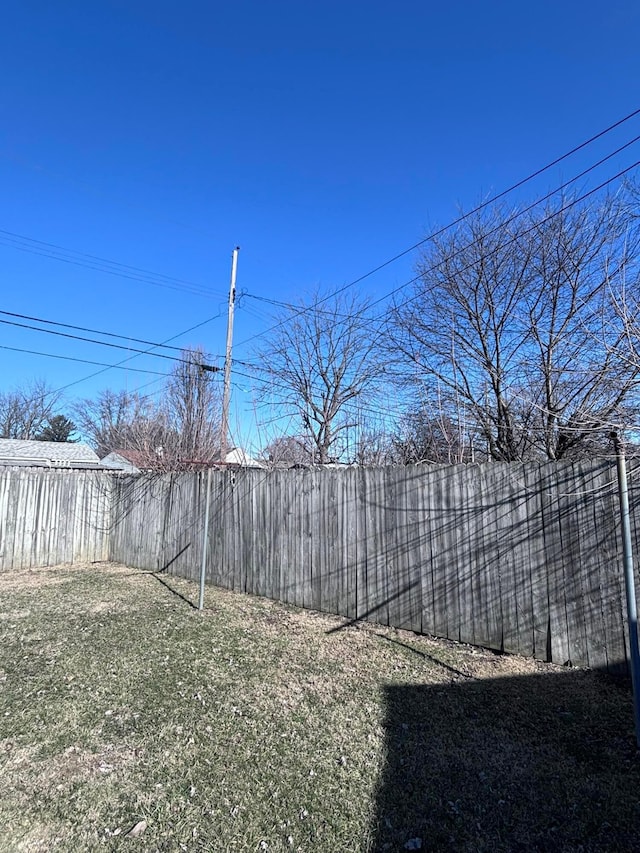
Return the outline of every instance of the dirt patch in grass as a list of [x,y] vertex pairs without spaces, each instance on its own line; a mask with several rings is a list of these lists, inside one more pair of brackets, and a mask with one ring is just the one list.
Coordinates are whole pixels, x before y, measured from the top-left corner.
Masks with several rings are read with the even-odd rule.
[[629,686],[590,671],[571,670],[369,624],[359,624],[209,587],[203,614],[188,604],[197,601],[197,584],[110,564],[11,573],[0,578],[0,850],[120,850],[124,844],[151,851],[403,851],[616,851],[638,850],[640,769],[636,754]]

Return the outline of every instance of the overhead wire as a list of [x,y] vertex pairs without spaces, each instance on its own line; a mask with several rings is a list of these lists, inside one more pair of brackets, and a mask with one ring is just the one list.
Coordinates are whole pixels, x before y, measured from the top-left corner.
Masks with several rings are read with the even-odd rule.
[[[392,263],[396,260],[412,251],[429,240],[440,234],[481,210],[490,204],[494,203],[499,199],[541,174],[548,169],[559,163],[570,156],[591,143],[635,116],[640,113],[640,109],[638,109],[596,134],[586,141],[575,147],[565,154],[543,167],[537,170],[530,175],[478,206],[468,213],[463,215],[453,222],[433,234],[432,234],[370,271],[352,282],[344,286],[328,296],[317,302],[320,304],[340,292],[358,283],[376,272]],[[51,249],[68,253],[72,252],[83,258],[124,269],[128,269],[132,272],[139,272],[148,274],[153,276],[157,275],[162,278],[168,280],[178,283],[183,283],[191,286],[195,283],[191,283],[178,279],[171,279],[171,277],[153,273],[143,269],[110,261],[106,259],[84,253],[76,253],[75,250],[68,250],[55,244],[48,244],[43,241],[36,241],[14,233],[0,230],[0,234],[4,234],[10,238],[16,238],[25,241],[29,241]],[[572,204],[585,199],[589,196],[598,191],[637,166],[640,162],[636,163],[620,172],[615,176],[604,182],[594,189],[575,200]],[[597,163],[592,167],[570,181],[573,182],[602,163],[609,159],[617,153],[635,142],[640,137],[636,137],[635,139],[627,143],[623,146]],[[389,293],[378,299],[373,304],[377,304],[393,295],[398,291],[416,281],[421,276],[419,276],[395,288]],[[88,329],[87,331],[97,334],[103,334],[115,337],[121,337],[111,333],[104,333],[97,330]],[[152,349],[155,347],[163,347],[167,344],[155,344],[139,339],[135,339],[139,342],[152,344]],[[143,354],[150,354],[150,351],[135,350],[136,354],[132,358],[138,357]],[[109,344],[105,342],[92,340],[88,342],[117,347],[117,345]],[[112,365],[105,365],[105,370],[116,367],[120,367],[123,362]],[[65,327],[76,328],[83,331],[82,327],[73,327],[68,324],[55,324]],[[172,357],[157,353],[152,354],[157,357],[171,358]],[[305,311],[312,310],[317,306],[312,306],[297,312],[302,313]],[[539,204],[539,203],[550,195],[547,195],[533,204]],[[75,261],[62,258],[56,258],[59,260],[67,260],[73,264]],[[36,329],[37,331],[50,332],[50,330],[42,329]],[[86,379],[82,379],[70,384],[73,385]],[[247,294],[248,296],[259,299],[261,297],[256,297],[251,294]],[[54,324],[55,321],[44,321],[40,320],[39,322],[48,322]],[[131,347],[119,347],[123,349],[131,350]],[[260,335],[255,335],[247,340],[251,340]],[[573,205],[570,204],[557,213]],[[108,272],[111,270],[103,269],[104,272]],[[10,315],[9,312],[0,312]],[[288,308],[287,303],[282,303]],[[568,185],[569,181],[562,186]],[[277,302],[277,300],[270,300],[273,302]],[[63,332],[58,334],[64,336]],[[176,338],[169,338],[168,341]],[[125,359],[124,362],[131,360]],[[122,277],[128,277],[126,274]],[[72,338],[77,336],[68,336]],[[36,318],[27,318],[30,319],[38,319]],[[266,299],[263,301],[271,301]],[[97,371],[100,373],[105,371]],[[119,273],[112,273],[113,274],[121,274]],[[0,321],[1,322],[9,322],[7,321]],[[267,332],[262,332],[261,335]],[[246,340],[241,343],[246,343]],[[98,374],[91,374],[93,376]],[[85,377],[87,379],[92,377]],[[122,336],[124,339],[126,336]],[[524,212],[523,210],[520,215]]]
[[46,329],[31,325],[8,320],[0,319],[0,324],[23,328],[56,336],[80,341],[111,348],[133,352],[137,354],[150,355],[154,358],[160,358],[179,363],[197,366],[206,368],[215,372],[221,371],[221,368],[204,365],[198,362],[188,359],[181,358],[163,353],[151,352],[156,346],[163,346],[154,344],[151,349],[145,350],[105,341],[102,341],[52,329]]
[[[341,410],[352,413],[379,416],[387,422],[395,422],[409,413],[404,408],[384,406],[378,401],[371,403],[358,399],[348,401],[340,406]],[[564,432],[582,434],[590,431],[590,423],[594,431],[606,429],[624,429],[629,430],[640,429],[640,424],[625,423],[605,418],[585,417],[583,426],[572,426],[568,424],[558,424]],[[536,409],[541,415],[550,415],[557,416],[559,412],[553,412],[529,396],[525,395],[515,384],[506,382],[504,388],[506,395],[520,399],[529,406]],[[265,378],[235,370],[234,375],[243,377],[253,382],[257,382],[266,388],[271,388],[275,390],[277,395],[278,391],[290,392],[290,387],[283,382],[274,381],[273,378]],[[528,433],[541,435],[545,434],[545,427],[532,425],[527,428]],[[259,366],[241,362],[246,368],[257,371],[262,370]],[[277,416],[270,420],[277,422],[281,416]],[[274,403],[265,403],[266,406]]]
[[[485,257],[489,257],[527,234],[598,192],[633,169],[640,166],[640,159],[585,193],[572,199],[542,219],[537,221],[530,227],[487,251]],[[417,281],[426,273],[436,270],[443,262],[435,264],[423,271],[418,275],[371,303],[369,308],[388,298],[408,285]],[[478,241],[473,241],[451,255],[447,260],[455,257],[474,245]],[[248,362],[238,362],[247,367],[268,371],[269,367],[261,367],[252,365]],[[362,322],[361,327],[366,326],[377,321],[379,317],[373,317]],[[455,272],[460,274],[474,267],[473,262]],[[314,306],[297,312],[302,314],[306,311],[313,310]],[[506,222],[511,222],[516,216],[522,214],[517,214]],[[500,225],[489,234],[504,226]],[[319,302],[326,301],[327,297]],[[531,205],[525,211],[529,210]]]
[[[482,257],[487,258],[517,241],[566,211],[595,194],[630,172],[640,166],[640,159],[585,193],[572,199],[561,207],[540,220],[536,220],[534,224],[484,253]],[[479,242],[474,240],[449,255],[445,260],[437,262],[423,269],[415,276],[399,285],[368,304],[369,309],[387,300],[407,287],[417,282],[429,273],[435,271],[444,264],[464,253]],[[529,212],[533,207],[552,196],[576,179],[565,183],[536,202],[517,212],[511,217],[485,233],[485,237],[490,236],[525,213]],[[360,323],[360,328],[364,328],[380,320],[380,314],[364,320]],[[475,267],[475,260],[455,271],[457,275],[469,271]],[[419,299],[422,294],[415,294],[404,302],[405,306]],[[310,310],[314,310],[314,305],[296,312],[300,314]],[[319,301],[325,301],[343,290],[343,288]],[[280,322],[267,331],[271,331],[284,323]]]
[[[466,220],[564,160],[639,114],[639,108],[554,160],[454,220],[366,273],[351,281],[318,300],[312,305],[297,308],[294,314],[268,328],[242,341],[237,345],[243,345],[276,329],[296,316],[316,309],[320,305],[359,283],[387,266]],[[522,215],[572,184],[638,141],[640,136],[636,136],[566,182],[538,199],[526,208],[516,213],[512,219]],[[417,276],[395,288],[371,304],[378,304],[402,289],[418,280],[421,276]],[[639,164],[635,163],[598,187],[592,192],[598,191]],[[251,298],[266,299],[246,292],[242,295]]]
[[[182,352],[184,348],[155,342],[126,335],[66,323],[4,310],[0,310],[0,315],[29,320],[43,324],[56,326],[100,335],[147,345],[156,348],[161,348],[170,349],[175,351]],[[47,332],[46,328],[38,331]],[[219,359],[222,356],[212,356]],[[102,343],[100,342],[91,340],[95,343]],[[217,319],[218,315],[212,319]],[[81,338],[81,340],[89,340],[87,339]],[[130,349],[130,347],[125,347],[125,349]],[[26,328],[34,328],[29,326]]]
[[[116,363],[109,365],[99,370],[57,388],[40,396],[38,399],[42,399],[54,394],[59,394],[68,389],[105,373],[110,370],[121,366],[140,356],[140,354],[134,354]],[[209,323],[221,316],[221,310],[218,314],[213,316],[169,337],[162,342],[164,345]],[[150,354],[153,348],[149,348],[151,349],[143,354]]]
[[[84,268],[91,269],[125,279],[174,290],[182,291],[205,297],[221,298],[222,294],[213,292],[208,288],[193,282],[168,276],[117,262],[111,261],[46,242],[0,229],[0,244],[5,246]],[[66,253],[70,257],[63,257],[62,252]]]
[[[380,416],[388,420],[395,420],[405,416],[408,412],[397,407],[385,406],[378,402],[372,404],[359,399],[345,402],[339,409],[354,412],[360,412]],[[526,395],[516,388],[515,383],[504,383],[504,391],[509,395],[520,399],[543,414],[557,416],[559,412],[553,412]],[[269,378],[264,378],[235,370],[234,375],[243,377],[266,387],[275,389],[276,393],[280,391],[290,391],[290,387],[283,382],[279,382]],[[618,421],[599,418],[585,418],[586,423],[593,423],[595,429],[611,428],[640,429],[640,424],[622,424]],[[579,426],[561,425],[562,429],[567,432],[585,433],[585,426]],[[545,429],[541,426],[532,426],[527,429],[532,433],[544,434]],[[250,369],[258,370],[260,368],[244,363]],[[264,405],[273,405],[268,403]]]
[[[398,410],[395,408],[385,408],[378,405],[372,406],[368,404],[363,404],[361,401],[355,402],[348,401],[339,408],[358,408],[363,409],[373,414],[377,414],[386,417],[398,417]],[[261,384],[277,390],[289,391],[290,387],[283,382],[274,381],[273,379],[264,378],[242,372],[244,371],[234,370],[234,376],[239,376]],[[252,369],[258,369],[253,366],[247,364],[246,366]],[[282,415],[285,417],[289,415]]]
[[148,374],[156,374],[162,377],[168,377],[170,374],[154,370],[129,367],[124,367],[120,365],[111,365],[101,362],[73,357],[21,348],[14,347],[6,345],[0,345],[0,349],[15,352],[45,357],[72,362],[105,367],[109,368],[114,367],[134,372]]
[[[499,199],[541,174],[550,168],[566,159],[573,154],[595,141],[640,113],[640,108],[639,108],[618,121],[610,125],[606,128],[564,154],[519,181],[515,184],[478,206],[468,213],[463,215],[453,222],[425,238],[418,243],[363,276],[344,286],[334,293],[341,292],[374,272],[406,254],[434,237],[450,228]],[[56,244],[46,243],[43,241],[38,241],[4,230],[0,229],[0,234],[29,241],[48,248],[66,252],[73,252],[81,257],[107,264],[132,271],[146,273],[156,276],[161,274],[152,273],[141,268],[110,261],[106,259],[84,253],[75,252],[75,250],[68,250],[63,247]],[[602,159],[588,169],[563,184],[561,188],[565,187],[574,182],[622,150],[635,142],[640,137],[639,136],[617,149],[606,157]],[[95,334],[101,334],[116,337],[121,337],[111,333],[104,333],[98,330],[88,329],[81,327],[74,327],[69,324],[62,324],[36,318],[31,318],[26,315],[22,315],[28,319],[34,319],[40,322],[49,323],[68,328],[75,328],[79,330],[85,330]],[[415,282],[419,276],[404,283],[377,300],[372,304],[377,304],[410,284]],[[585,194],[575,201],[582,200],[628,171],[636,165],[635,163],[634,166],[630,167],[602,184],[590,192]],[[516,216],[521,215],[529,209],[560,190],[557,189],[535,202],[526,209],[517,213]],[[168,281],[193,284],[185,281],[162,275],[161,277]],[[148,343],[153,347],[166,346],[166,344],[157,344],[139,339],[135,339],[141,343]],[[263,297],[258,297],[251,294],[245,294],[247,296],[272,302],[277,304],[277,300],[267,300]],[[318,306],[310,306],[312,307],[300,309],[297,313],[302,313]],[[319,300],[318,305],[332,296],[331,295]],[[19,315],[14,315],[9,312],[0,312],[10,316],[21,316]],[[282,303],[287,307],[289,307],[288,303]],[[90,341],[92,342],[106,344],[102,342]],[[143,354],[141,351],[136,354]],[[161,353],[156,355],[161,357]]]
[[[622,177],[640,166],[640,159],[628,166],[590,190],[577,197],[572,199],[560,208],[540,220],[536,220],[533,225],[511,238],[503,244],[487,252],[485,256],[490,256],[496,252],[530,233],[557,216],[600,191]],[[417,276],[406,282],[374,301],[371,305],[377,304],[395,294],[410,284],[414,283],[427,273],[435,270],[443,264],[441,262],[428,267]],[[559,191],[557,189],[533,204],[528,206],[488,232],[485,236],[490,236],[505,225],[510,223]],[[452,254],[447,260],[454,258],[473,246],[478,241],[472,241],[471,243]],[[471,264],[456,272],[461,272],[470,269],[473,265]],[[570,182],[566,182],[559,189],[564,189]],[[575,177],[571,182],[576,181]]]

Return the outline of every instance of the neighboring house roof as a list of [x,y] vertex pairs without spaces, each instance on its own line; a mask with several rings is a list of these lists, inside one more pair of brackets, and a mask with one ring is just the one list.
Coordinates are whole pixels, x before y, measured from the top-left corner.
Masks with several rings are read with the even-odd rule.
[[107,467],[112,468],[130,473],[137,473],[146,468],[145,461],[142,454],[138,451],[132,450],[119,450],[111,452],[100,460],[102,464]]
[[0,466],[60,467],[87,468],[101,467],[99,457],[87,444],[80,442],[57,442],[30,440],[0,439]]
[[[133,473],[137,473],[156,469],[149,462],[148,456],[136,450],[130,450],[118,449],[103,457],[100,463],[107,467]],[[240,448],[231,448],[226,455],[226,466],[238,468],[263,468],[264,464],[253,458]],[[210,465],[205,461],[193,460],[180,460],[183,466],[188,466],[193,470],[206,469]],[[219,458],[210,463],[214,467],[219,467]]]
[[264,467],[263,463],[251,457],[243,449],[234,447],[229,450],[226,455],[226,465],[239,467],[260,468]]

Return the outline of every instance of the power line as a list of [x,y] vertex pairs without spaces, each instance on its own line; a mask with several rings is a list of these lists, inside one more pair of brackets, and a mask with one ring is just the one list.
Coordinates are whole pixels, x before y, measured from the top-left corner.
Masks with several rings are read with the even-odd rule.
[[[246,297],[253,300],[273,305],[279,308],[284,308],[290,311],[295,312],[294,317],[309,310],[313,310],[319,314],[325,314],[332,317],[343,319],[353,320],[352,314],[338,312],[331,309],[324,310],[317,307],[320,303],[320,301],[314,304],[313,309],[307,308],[301,309],[300,305],[262,296],[245,291],[240,297]],[[261,318],[259,313],[253,311],[253,316]]]
[[[556,211],[537,221],[530,227],[519,233],[502,244],[487,252],[485,257],[489,257],[496,252],[535,230],[552,219],[603,189],[640,165],[640,159],[633,163],[610,178],[604,181],[594,188],[571,200]],[[371,303],[371,307],[398,293],[399,291],[421,279],[426,273],[435,271],[444,262],[439,262],[424,270],[418,275],[398,286]],[[556,190],[516,214],[485,234],[485,236],[489,236],[532,208],[559,191]],[[462,253],[477,243],[477,240],[472,242],[453,253],[447,258],[447,262]],[[473,268],[474,264],[472,263],[455,272],[459,274]],[[569,182],[559,188],[564,189]]]
[[[598,192],[640,165],[640,159],[594,188],[574,198],[542,219],[537,221],[531,226],[491,249],[484,254],[485,259],[520,239],[557,216]],[[400,291],[420,280],[425,275],[436,270],[446,262],[449,262],[477,244],[478,240],[473,240],[451,254],[444,260],[438,262],[422,270],[419,274],[404,282],[367,305],[368,309],[385,301]],[[611,157],[616,151],[573,178],[569,180],[513,215],[485,233],[484,237],[490,236],[562,190]],[[342,292],[352,285],[348,284],[319,300],[311,306],[301,307],[266,330],[241,341],[245,344],[284,325],[297,317],[309,312],[318,310],[318,306]],[[380,321],[380,314],[358,322],[358,328],[362,329]],[[474,268],[476,262],[472,262],[455,271],[457,275]],[[419,293],[406,300],[405,305],[421,297]],[[624,146],[626,147],[640,139],[639,135]],[[320,312],[337,315],[333,312]]]
[[[558,428],[563,432],[584,434],[613,428],[620,429],[639,429],[640,425],[630,424],[625,424],[607,419],[590,416],[585,416],[583,425],[573,426],[568,423],[559,423]],[[391,419],[396,420],[410,413],[404,408],[391,408],[376,404],[372,405],[360,400],[349,400],[340,406],[340,410],[345,410],[354,414],[370,414],[379,416],[385,419]],[[559,412],[552,412],[544,406],[514,388],[513,384],[505,384],[505,391],[529,405],[541,415],[552,415],[557,416]],[[290,390],[287,385],[247,374],[240,371],[235,371],[235,376],[242,376],[252,381],[277,389]],[[547,432],[544,426],[528,425],[527,432],[531,435],[543,435]],[[286,413],[271,420],[276,423],[281,417],[291,417],[290,413]],[[473,403],[467,403],[464,407],[468,409],[473,409]]]
[[150,374],[154,374],[163,377],[169,376],[171,374],[163,373],[158,371],[128,367],[123,367],[120,365],[110,365],[100,362],[83,359],[67,356],[20,348],[13,347],[5,345],[0,345],[0,349],[5,350],[62,360],[78,363],[107,367],[108,368],[116,367],[125,370],[139,373]]
[[[12,232],[5,229],[0,229],[0,243],[9,247],[30,253],[123,278],[165,288],[189,292],[195,295],[221,297],[222,294],[214,292],[204,286],[191,281],[170,276],[86,253]],[[65,258],[61,253],[70,256]]]
[[[76,385],[94,378],[106,372],[111,369],[118,368],[134,359],[139,357],[139,354],[134,354],[114,364],[108,365],[101,369],[81,378],[68,383],[42,395],[39,399],[43,399],[49,396],[60,393]],[[163,343],[164,345],[207,324],[213,320],[219,318],[222,312],[220,310],[217,315],[200,322],[166,339]],[[151,349],[143,354],[151,354]]]
[[[184,364],[196,366],[215,372],[221,371],[221,368],[216,367],[185,359],[180,358],[162,353],[155,353],[150,350],[142,350],[136,348],[76,335],[71,334],[50,329],[45,329],[35,326],[14,321],[0,319],[0,324],[23,328],[48,334],[98,345],[141,354],[150,355],[155,358],[160,358]],[[152,348],[163,345],[154,344]]]
[[[346,401],[339,408],[351,411],[375,414],[387,418],[398,418],[407,413],[403,409],[407,404],[397,407],[385,406],[378,402],[372,405],[358,398]],[[249,374],[239,370],[235,370],[233,375],[243,377],[275,391],[291,392],[291,387],[285,382]],[[516,390],[514,383],[505,383],[504,390],[514,397],[526,402],[542,414],[557,415],[557,412],[552,412],[530,397],[526,397],[521,390]],[[620,427],[618,423],[590,417],[586,421],[612,427]],[[237,362],[244,367],[258,372],[266,369],[246,362]],[[574,432],[583,432],[585,428],[567,426],[565,431]],[[315,393],[320,393],[324,389],[311,385],[309,390]],[[531,427],[530,430],[534,432],[542,432],[543,427]],[[588,373],[587,367],[582,372]]]
[[[504,243],[487,252],[488,257],[543,224],[558,216],[567,210],[599,191],[631,170],[640,165],[640,160],[598,185],[581,196],[576,197],[529,228],[508,240]],[[435,270],[440,264],[436,264],[424,272],[390,292],[372,304],[376,304],[392,295],[399,290],[420,279],[424,273]],[[269,380],[257,379],[258,381],[268,384],[275,388],[282,388],[289,391],[288,386]],[[254,370],[268,370],[268,368],[264,368],[245,362],[238,362],[248,368]],[[598,419],[593,419],[593,423],[597,423],[599,425],[604,423],[610,426],[619,426],[611,422],[604,422]],[[473,268],[474,264],[472,263],[455,272],[459,274],[469,269]],[[454,257],[474,244],[473,242],[452,255]],[[542,412],[542,408],[538,404],[531,400],[531,404]],[[235,372],[239,375],[244,375],[248,378],[252,378],[248,375]],[[583,431],[581,428],[575,427],[576,431]],[[515,392],[518,397],[522,395]],[[504,223],[497,227],[503,227]],[[373,322],[373,319],[367,322]],[[255,381],[257,377],[253,377]]]
[[[339,408],[357,411],[364,411],[385,417],[396,417],[401,413],[395,409],[382,407],[378,405],[374,406],[359,401],[347,400]],[[289,391],[291,390],[289,386],[283,382],[274,381],[273,378],[263,378],[236,370],[234,370],[234,376],[240,376],[268,387],[276,390]],[[249,369],[258,370],[262,369],[243,362],[238,362]]]
[[[487,258],[525,236],[552,219],[603,189],[640,165],[640,159],[592,189],[576,197],[531,226],[485,253],[483,257]],[[417,282],[425,275],[436,270],[446,262],[450,261],[477,244],[478,240],[474,240],[449,255],[445,260],[437,262],[424,269],[417,275],[401,284],[367,305],[370,308],[385,301],[407,287]],[[490,236],[503,228],[541,203],[568,186],[584,174],[584,173],[566,182],[557,188],[526,207],[484,234],[484,238]],[[475,267],[474,261],[456,270],[457,276]],[[362,321],[360,329],[380,320],[379,315]],[[348,285],[319,300],[318,304],[329,299],[349,286]],[[311,310],[314,310],[315,306],[311,306],[297,311],[294,317]],[[408,298],[405,305],[420,298],[420,293]],[[282,321],[266,331],[268,332],[278,327],[287,321]]]
[[[359,283],[397,260],[444,233],[530,181],[636,116],[640,113],[640,107],[562,155],[471,210],[366,273],[344,285],[316,302],[313,306],[301,308],[293,315],[254,335],[240,342],[240,346],[270,332],[299,315],[315,309],[321,304]],[[587,174],[623,150],[637,142],[640,136],[636,137],[620,147],[553,191],[539,199],[523,211],[516,215],[520,215]],[[372,303],[377,304],[404,287],[418,280],[418,276]],[[630,170],[626,169],[609,181],[599,186],[596,191]],[[257,298],[249,293],[244,293],[247,297]]]
[[[156,348],[164,348],[182,352],[183,348],[137,338],[129,336],[61,322],[18,313],[0,310],[0,315],[38,322],[44,324],[50,325],[96,334],[147,345]],[[219,314],[215,317],[209,319],[216,319],[221,315]]]
[[[488,251],[485,257],[489,257],[544,224],[555,218],[609,185],[640,165],[640,159],[594,188],[572,199],[562,206],[528,228]],[[424,270],[418,275],[395,288],[370,304],[375,305],[422,278],[424,274],[436,270],[444,262],[439,262]],[[526,208],[488,232],[485,236],[489,236],[535,206],[537,202]],[[474,245],[478,241],[473,241],[448,257],[447,261],[451,260]],[[458,275],[474,267],[473,262],[455,271]],[[256,367],[247,362],[237,362],[249,368],[267,370],[268,368]],[[313,310],[315,305],[301,310],[296,313],[301,314]],[[379,318],[372,318],[360,325],[366,326]],[[555,190],[540,200],[544,200],[559,190]],[[273,327],[273,329],[291,319],[290,317]],[[319,304],[332,297],[328,296],[318,302]],[[567,185],[563,183],[562,188]]]

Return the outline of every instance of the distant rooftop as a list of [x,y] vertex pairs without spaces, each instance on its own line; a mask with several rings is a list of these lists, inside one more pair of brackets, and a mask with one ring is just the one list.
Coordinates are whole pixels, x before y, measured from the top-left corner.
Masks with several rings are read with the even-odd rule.
[[0,465],[27,465],[57,467],[100,467],[100,462],[96,453],[86,443],[40,441],[34,440],[0,439]]
[[149,462],[149,455],[138,450],[128,449],[118,449],[111,452],[102,458],[101,463],[110,468],[127,470],[133,473],[137,473],[141,470],[148,469],[152,467]]
[[[133,474],[142,471],[156,470],[163,471],[163,460],[161,456],[155,461],[146,454],[136,450],[119,449],[111,452],[101,459],[101,464],[108,468],[123,470]],[[226,454],[226,466],[233,468],[262,468],[263,464],[250,456],[240,448],[231,447]],[[184,470],[201,470],[210,467],[220,467],[220,459],[219,454],[212,459],[184,458],[177,460],[176,466]]]
[[[231,466],[255,468],[264,468],[263,463],[251,457],[247,452],[240,448],[233,447],[228,450],[226,457],[226,465]],[[218,454],[218,462],[220,458]]]

